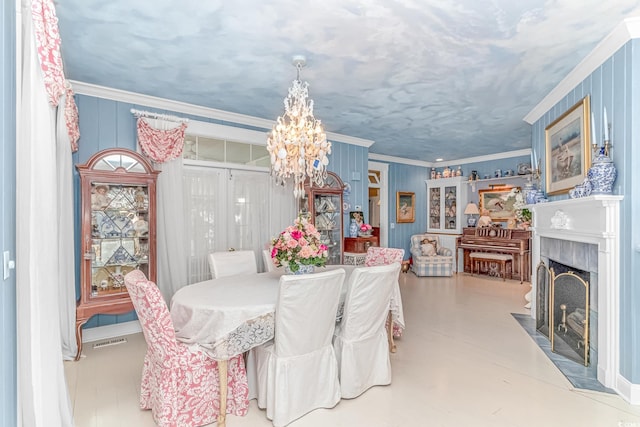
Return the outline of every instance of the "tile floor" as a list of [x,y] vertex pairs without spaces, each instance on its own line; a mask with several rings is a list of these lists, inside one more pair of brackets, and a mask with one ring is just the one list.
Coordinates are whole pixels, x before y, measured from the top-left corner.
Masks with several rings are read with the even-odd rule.
[[[372,388],[356,399],[341,401],[335,408],[315,410],[292,423],[292,427],[397,427],[404,426],[455,427],[640,427],[640,406],[632,406],[615,394],[575,388],[545,354],[512,314],[527,314],[523,297],[530,287],[519,282],[459,275],[449,278],[418,278],[412,273],[400,274],[406,325],[405,336],[398,341],[398,352],[392,355],[393,383],[389,386]],[[127,343],[93,349],[91,342],[85,346],[84,357],[78,362],[64,362],[76,427],[135,427],[154,426],[150,412],[138,410],[138,391],[145,344],[141,334],[127,336]],[[227,416],[228,427],[271,426],[263,411],[252,400],[249,413],[246,417]]]

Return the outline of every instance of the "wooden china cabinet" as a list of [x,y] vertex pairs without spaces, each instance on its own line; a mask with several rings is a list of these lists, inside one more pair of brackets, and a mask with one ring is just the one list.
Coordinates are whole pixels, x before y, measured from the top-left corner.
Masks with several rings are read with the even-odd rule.
[[305,194],[300,200],[300,212],[309,215],[310,220],[315,226],[320,233],[322,243],[327,244],[329,256],[326,264],[342,264],[343,246],[343,197],[344,185],[339,176],[331,172],[327,172],[327,177],[323,186],[310,186],[308,179],[305,185]]
[[156,282],[156,182],[159,171],[155,171],[149,162],[138,153],[124,149],[108,149],[96,153],[84,164],[75,166],[80,173],[81,221],[81,257],[80,296],[76,309],[76,337],[78,348],[76,360],[80,358],[82,350],[82,326],[95,314],[122,314],[135,310],[124,283],[124,275],[135,269],[139,269],[152,281]]

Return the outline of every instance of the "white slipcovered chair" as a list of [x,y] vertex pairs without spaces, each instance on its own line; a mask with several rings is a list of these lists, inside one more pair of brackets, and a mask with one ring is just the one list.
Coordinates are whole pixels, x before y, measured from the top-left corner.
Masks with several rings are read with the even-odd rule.
[[335,326],[335,321],[345,274],[343,268],[314,274],[298,275],[283,275],[280,280],[279,291],[275,312],[275,331],[274,340],[250,350],[247,362],[247,374],[251,398],[257,398],[258,407],[266,409],[266,414],[276,427],[283,426],[317,408],[331,408],[340,401],[340,390],[337,361],[332,343]]
[[222,251],[209,254],[209,264],[211,272],[213,278],[243,274],[257,273],[257,265],[254,252],[250,250],[233,250],[231,251]]
[[411,237],[411,245],[410,250],[412,257],[412,263],[411,270],[418,276],[452,276],[454,261],[453,252],[448,248],[442,247],[438,236],[433,234],[416,234]]
[[268,249],[264,249],[262,252],[264,267],[265,267],[265,271],[269,272],[276,271],[277,268],[273,262],[271,255],[271,251]]
[[388,265],[356,268],[352,273],[349,279],[342,320],[336,328],[334,339],[334,347],[338,361],[341,391],[342,398],[355,398],[371,387],[377,385],[387,385],[391,383],[391,369],[387,336],[386,323],[393,286],[397,280],[401,266],[398,261]]

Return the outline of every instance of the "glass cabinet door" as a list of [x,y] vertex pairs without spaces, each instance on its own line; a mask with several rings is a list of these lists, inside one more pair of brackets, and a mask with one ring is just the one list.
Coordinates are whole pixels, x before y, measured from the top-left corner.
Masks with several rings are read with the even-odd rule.
[[124,275],[135,269],[139,269],[149,278],[149,224],[148,220],[149,196],[147,185],[125,185],[91,181],[91,236],[92,240],[91,257],[91,297],[99,297],[127,292],[124,286]]
[[445,195],[444,210],[444,228],[448,230],[455,230],[457,227],[457,190],[456,186],[448,186],[444,188]]
[[429,228],[437,229],[441,228],[440,220],[441,218],[441,194],[440,196],[441,188],[439,187],[434,187],[429,189]]
[[314,223],[321,236],[321,242],[327,246],[329,255],[328,264],[341,264],[341,243],[342,239],[341,220],[342,213],[340,196],[332,194],[316,194],[314,198],[314,206],[315,214]]

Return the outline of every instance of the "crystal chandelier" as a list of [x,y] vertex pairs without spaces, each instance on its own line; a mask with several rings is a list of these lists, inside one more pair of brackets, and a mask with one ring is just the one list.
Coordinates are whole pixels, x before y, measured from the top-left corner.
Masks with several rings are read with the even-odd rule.
[[327,176],[326,166],[329,162],[327,155],[331,153],[331,144],[327,139],[320,120],[316,119],[313,114],[313,100],[309,99],[308,92],[308,83],[300,81],[300,71],[306,62],[304,56],[294,56],[293,63],[297,70],[297,77],[284,100],[285,114],[279,117],[268,137],[267,146],[270,156],[272,169],[271,174],[278,184],[284,184],[288,179],[293,178],[294,186],[294,196],[299,199],[304,193],[304,183],[307,176],[314,185],[322,186]]

